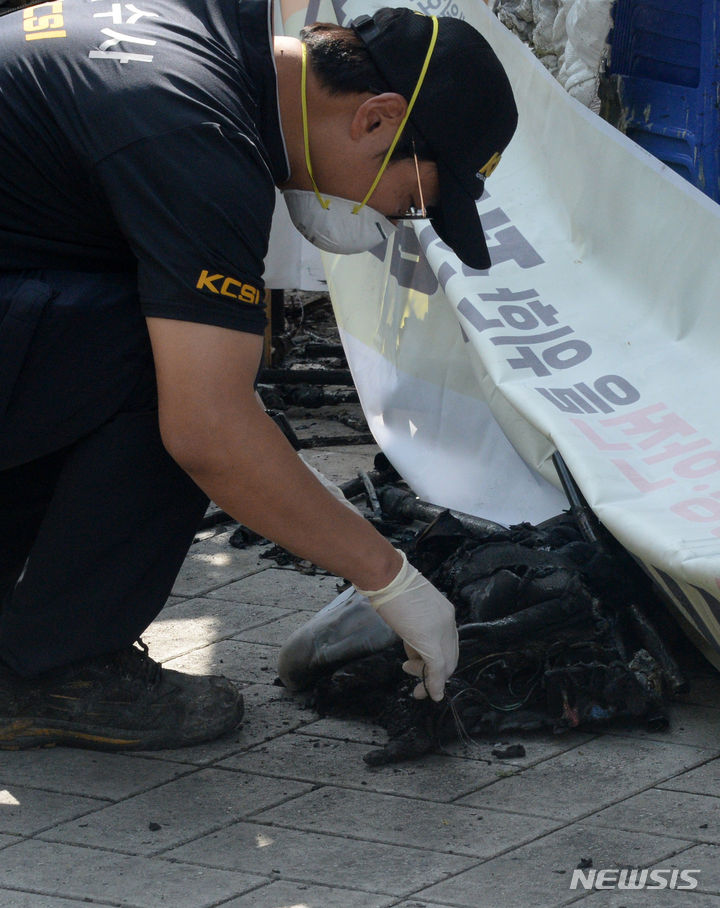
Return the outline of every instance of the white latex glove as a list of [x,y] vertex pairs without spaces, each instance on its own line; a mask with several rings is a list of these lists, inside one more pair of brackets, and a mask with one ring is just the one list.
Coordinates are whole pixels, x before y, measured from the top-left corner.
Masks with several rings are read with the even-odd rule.
[[394,580],[385,588],[376,591],[356,590],[369,599],[380,616],[403,640],[408,659],[403,665],[403,671],[421,680],[412,693],[419,700],[429,695],[435,701],[443,700],[445,683],[457,666],[459,649],[454,606],[408,562],[403,552],[403,559],[403,565]]

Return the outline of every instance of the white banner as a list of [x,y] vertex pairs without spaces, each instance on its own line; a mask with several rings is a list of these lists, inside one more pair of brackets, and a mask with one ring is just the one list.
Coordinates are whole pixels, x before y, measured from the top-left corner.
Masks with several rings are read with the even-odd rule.
[[[402,473],[425,498],[503,520],[483,507],[484,496],[513,513],[506,519],[537,519],[536,512],[561,503],[529,471],[522,477],[485,416],[490,411],[527,464],[551,479],[550,455],[559,450],[593,510],[613,535],[647,567],[708,645],[720,641],[720,429],[715,398],[720,379],[717,351],[720,334],[720,207],[570,97],[531,54],[479,1],[452,5],[487,37],[508,70],[520,111],[518,131],[488,183],[489,192],[479,204],[493,262],[489,273],[467,270],[427,225],[398,232],[391,247],[360,256],[326,259],[326,271],[353,371],[374,432]],[[343,16],[368,11],[367,3],[343,3]],[[518,482],[534,494],[525,507],[522,494],[512,500]],[[447,12],[416,3],[424,12]]]
[[280,192],[276,190],[276,203],[273,219],[268,251],[264,264],[264,281],[267,289],[293,289],[309,291],[317,290],[326,291],[327,285],[320,251],[306,240],[293,226]]
[[[369,427],[381,448],[420,497],[438,504],[507,524],[524,520],[537,521],[560,512],[567,504],[565,497],[525,463],[496,422],[473,369],[473,355],[452,306],[421,251],[414,229],[407,223],[377,253],[352,256],[325,257],[328,281],[343,343]],[[541,465],[555,449],[541,438],[534,464]]]

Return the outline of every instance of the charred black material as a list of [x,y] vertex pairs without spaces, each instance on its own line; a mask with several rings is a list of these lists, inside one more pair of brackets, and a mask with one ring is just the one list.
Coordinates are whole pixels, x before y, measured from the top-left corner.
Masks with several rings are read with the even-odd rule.
[[331,357],[345,361],[345,355],[344,348],[341,343],[337,344],[323,343],[309,343],[305,345],[304,353],[307,357],[314,358]]
[[346,369],[335,369],[319,368],[315,369],[301,368],[293,369],[265,368],[260,371],[258,381],[262,384],[296,385],[300,384],[354,386],[350,371]]
[[[461,658],[441,704],[411,699],[413,683],[401,671],[404,654],[400,645],[349,664],[318,682],[311,703],[323,714],[368,716],[388,730],[389,744],[366,755],[365,762],[374,766],[418,757],[450,741],[545,729],[598,728],[615,719],[645,723],[656,729],[668,724],[666,699],[686,686],[683,676],[664,639],[664,628],[649,616],[665,616],[665,611],[648,578],[632,558],[609,537],[587,542],[587,527],[581,527],[573,514],[564,514],[538,527],[525,524],[507,529],[488,523],[468,527],[445,511],[409,546],[408,557],[456,606]],[[384,506],[389,496],[381,488],[379,497]]]
[[358,393],[352,388],[326,388],[320,385],[310,385],[302,384],[297,386],[260,386],[259,390],[264,403],[269,409],[280,410],[295,406],[310,409],[331,405],[337,405],[358,402]]
[[302,449],[321,448],[356,445],[368,445],[374,443],[374,438],[371,433],[354,432],[351,434],[343,435],[339,434],[327,435],[314,434],[311,438],[307,439],[302,442]]
[[268,413],[295,450],[298,451],[302,449],[303,445],[298,438],[288,419],[283,412],[278,412],[268,411]]
[[391,518],[396,519],[432,521],[444,514],[449,514],[457,520],[465,534],[483,538],[489,534],[501,529],[501,525],[485,519],[454,511],[447,511],[442,508],[420,500],[411,492],[395,486],[388,486],[378,491],[378,495],[385,513]]

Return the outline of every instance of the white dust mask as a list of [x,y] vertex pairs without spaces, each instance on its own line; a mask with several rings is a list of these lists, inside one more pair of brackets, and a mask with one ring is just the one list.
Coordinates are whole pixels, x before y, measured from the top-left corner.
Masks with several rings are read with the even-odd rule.
[[388,219],[370,207],[365,206],[356,211],[358,203],[334,196],[326,196],[322,199],[328,206],[321,205],[314,191],[305,190],[285,190],[283,194],[291,220],[300,233],[314,245],[327,252],[348,254],[366,251],[376,246],[389,237],[396,228]]

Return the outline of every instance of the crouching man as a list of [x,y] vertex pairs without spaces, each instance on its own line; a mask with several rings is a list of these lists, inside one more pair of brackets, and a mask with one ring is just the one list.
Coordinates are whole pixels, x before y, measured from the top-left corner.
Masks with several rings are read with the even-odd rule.
[[253,530],[357,585],[406,643],[406,671],[418,679],[416,695],[441,699],[458,652],[453,608],[372,526],[333,497],[303,464],[256,401],[253,388],[263,345],[262,279],[276,186],[281,187],[296,227],[320,247],[348,253],[373,247],[403,218],[429,217],[441,237],[473,268],[490,266],[475,202],[515,128],[516,112],[507,77],[486,42],[468,23],[385,8],[346,27],[314,25],[299,39],[273,38],[270,0],[148,0],[120,25],[102,3],[64,0],[9,12],[0,23],[0,748],[16,748],[53,743],[107,749],[177,747],[211,739],[238,726],[243,710],[240,693],[224,678],[190,676],[163,669],[134,643],[163,607],[209,498]]

